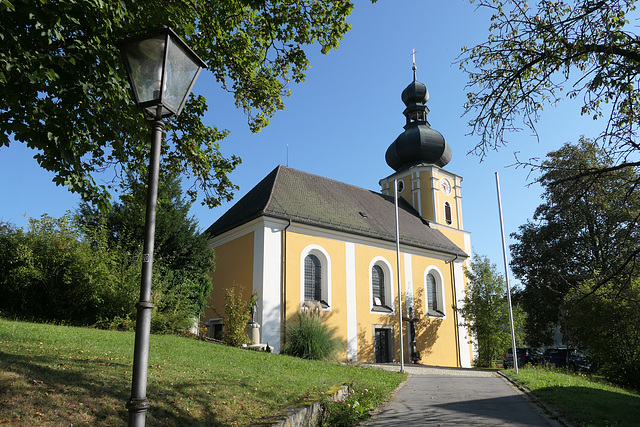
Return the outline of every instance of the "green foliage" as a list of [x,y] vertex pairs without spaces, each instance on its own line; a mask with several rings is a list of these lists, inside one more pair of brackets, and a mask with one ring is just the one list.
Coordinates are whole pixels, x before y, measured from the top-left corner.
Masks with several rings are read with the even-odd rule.
[[[560,150],[550,153],[544,163],[545,171],[537,180],[545,190],[543,203],[536,210],[533,221],[522,226],[514,236],[517,242],[512,246],[513,270],[525,286],[520,299],[528,314],[527,335],[531,344],[550,343],[550,331],[557,325],[562,326],[566,343],[590,351],[600,365],[604,367],[611,379],[638,382],[638,356],[640,324],[637,320],[640,249],[640,195],[634,183],[638,181],[638,174],[630,169],[616,167],[607,150],[586,139],[582,139],[579,144],[563,146]],[[575,172],[594,169],[608,170],[595,178],[589,174],[575,179]],[[622,356],[611,359],[612,352]]]
[[635,278],[631,284],[622,288],[610,282],[594,290],[594,285],[601,278],[597,275],[593,280],[587,281],[568,293],[565,300],[567,306],[572,308],[566,312],[567,332],[572,342],[576,342],[589,349],[590,356],[597,361],[599,371],[615,383],[631,386],[640,391],[640,278]]
[[640,121],[640,88],[637,70],[640,65],[637,28],[629,24],[636,8],[637,0],[612,0],[602,1],[580,0],[552,0],[529,2],[514,0],[470,0],[475,4],[490,11],[489,35],[486,42],[470,48],[464,47],[458,63],[469,75],[468,88],[474,88],[467,95],[468,101],[465,105],[465,114],[471,114],[470,124],[473,133],[481,138],[474,151],[483,156],[491,149],[497,149],[507,143],[508,133],[520,130],[523,125],[536,134],[535,127],[543,108],[554,106],[565,98],[584,100],[576,113],[605,121],[600,138],[619,165],[632,168],[636,166],[638,125]]
[[386,397],[386,393],[380,392],[374,387],[370,390],[367,388],[357,388],[351,384],[347,389],[345,396],[336,400],[329,398],[323,399],[323,415],[319,425],[330,427],[349,427],[358,425],[360,422],[370,417],[370,413],[383,403]]
[[[475,254],[470,269],[466,271],[469,284],[463,307],[457,309],[462,316],[466,325],[468,326],[472,337],[477,341],[478,355],[474,363],[477,366],[489,367],[494,365],[494,361],[507,349],[511,347],[511,338],[509,312],[504,279],[497,271],[496,265],[491,263],[488,257]],[[513,314],[517,345],[521,345],[523,341],[523,332],[521,328],[524,320],[524,313],[519,307],[514,305]]]
[[[127,330],[134,326],[135,308],[140,292],[142,247],[144,224],[144,200],[141,187],[130,180],[132,191],[122,196],[126,204],[116,204],[105,212],[82,205],[75,217],[68,215],[59,219],[43,216],[40,220],[31,219],[28,233],[7,224],[0,224],[0,309],[7,315],[21,318]],[[213,251],[208,248],[207,239],[197,229],[197,221],[187,216],[190,204],[182,199],[180,187],[176,178],[167,178],[160,188],[156,233],[158,237],[153,269],[152,300],[155,306],[152,317],[152,331],[158,333],[173,332],[190,327],[202,312],[211,289],[211,281],[208,274],[214,267]]]
[[[208,239],[198,231],[198,222],[189,213],[191,202],[182,197],[182,191],[178,177],[170,171],[162,172],[159,184],[152,289],[152,301],[155,306],[152,317],[152,331],[158,333],[174,332],[181,329],[188,329],[203,311],[211,289],[210,271],[215,268],[214,254],[208,247]],[[130,174],[127,179],[127,192],[121,195],[120,202],[103,211],[85,204],[80,206],[76,220],[85,232],[93,235],[93,246],[104,246],[110,251],[121,252],[131,254],[136,266],[136,271],[140,272],[140,263],[145,226],[146,186],[139,181],[139,177]],[[135,278],[136,287],[139,291],[140,273]],[[111,316],[103,320],[109,323]]]
[[[181,0],[169,2],[138,2],[82,0],[39,1],[5,0],[0,3],[0,109],[0,146],[21,142],[38,151],[35,157],[41,167],[55,173],[54,181],[105,208],[109,203],[108,189],[94,182],[93,175],[117,164],[127,170],[141,171],[147,163],[149,130],[140,112],[136,110],[126,89],[125,71],[115,42],[166,25],[173,27],[208,65],[208,70],[223,89],[234,93],[236,107],[246,110],[250,128],[258,132],[276,112],[284,108],[283,99],[289,95],[288,82],[303,82],[309,63],[305,51],[308,45],[318,43],[323,53],[335,48],[350,26],[346,20],[354,5],[349,1],[291,0],[275,3],[263,1],[229,1],[197,2]],[[182,114],[168,126],[162,152],[170,168],[194,178],[196,185],[190,194],[201,191],[207,204],[212,207],[231,198],[234,188],[228,177],[241,160],[236,157],[224,158],[218,144],[229,132],[202,124],[208,106],[204,97],[192,95]]]
[[[15,229],[6,229],[0,237],[0,251],[5,255],[0,262],[0,305],[5,313],[24,318],[80,324],[92,324],[103,318],[119,315],[127,316],[132,309],[131,288],[123,285],[122,279],[131,273],[119,253],[108,253],[103,246],[92,246],[73,225],[68,216],[57,219],[44,215],[40,220],[30,219],[28,233]],[[128,309],[121,308],[124,301]]]
[[[540,331],[548,331],[558,322],[561,311],[566,308],[565,295],[598,275],[600,280],[592,283],[592,291],[610,281],[619,289],[624,289],[638,274],[636,266],[639,249],[638,242],[640,195],[631,184],[639,178],[633,170],[615,168],[608,152],[584,137],[577,145],[566,144],[559,150],[549,153],[544,163],[545,171],[537,180],[545,190],[543,203],[536,209],[533,220],[522,226],[514,236],[517,241],[512,247],[514,272],[526,285],[522,300],[529,315],[528,334],[537,342],[548,340],[548,336],[540,335]],[[575,171],[605,169],[609,172],[595,177],[587,175],[578,179],[574,177]]]
[[286,354],[306,359],[325,360],[333,360],[337,355],[341,351],[346,347],[346,343],[335,335],[336,331],[329,328],[326,324],[322,322],[322,308],[310,309],[299,311],[293,319],[287,322],[286,337],[286,341],[282,351]]
[[240,346],[249,342],[249,338],[246,329],[248,323],[250,319],[252,309],[259,294],[255,293],[247,300],[243,297],[243,292],[242,287],[234,285],[226,289],[225,296],[225,312],[223,316],[224,320],[224,342],[228,345],[236,347]]

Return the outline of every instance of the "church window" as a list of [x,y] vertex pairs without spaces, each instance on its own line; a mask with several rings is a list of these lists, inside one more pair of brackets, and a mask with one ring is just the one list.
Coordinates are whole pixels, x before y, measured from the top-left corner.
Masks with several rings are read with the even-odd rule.
[[451,206],[448,201],[444,203],[445,221],[447,225],[451,225],[452,223],[452,215]]
[[384,284],[385,278],[382,269],[379,265],[374,265],[372,271],[372,284],[373,292],[374,306],[385,306],[385,299]]
[[444,309],[443,288],[441,275],[436,270],[432,270],[427,273],[425,278],[426,286],[427,312],[428,316],[435,317],[445,317]]
[[322,248],[316,245],[311,245],[303,251],[301,259],[301,303],[303,307],[310,307],[313,305],[319,305],[324,309],[329,309],[331,297],[330,280],[331,273],[330,270],[330,259],[328,253]]
[[319,258],[312,254],[308,254],[305,259],[305,300],[309,300],[320,301],[321,299],[322,267]]
[[392,313],[393,298],[391,286],[392,284],[392,276],[390,264],[383,257],[374,258],[370,268],[370,284],[372,307],[372,311],[381,312]]

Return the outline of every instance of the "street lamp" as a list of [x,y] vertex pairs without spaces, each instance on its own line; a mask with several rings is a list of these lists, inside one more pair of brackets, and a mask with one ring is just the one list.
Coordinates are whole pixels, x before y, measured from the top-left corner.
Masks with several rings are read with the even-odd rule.
[[153,308],[151,301],[151,289],[160,157],[162,137],[165,121],[179,115],[202,68],[206,68],[205,64],[172,29],[166,27],[161,30],[126,40],[118,44],[123,58],[135,102],[152,128],[152,138],[149,169],[140,297],[137,307],[137,315],[131,396],[126,405],[129,411],[129,426],[145,426],[146,411],[151,406],[146,396],[151,312]]

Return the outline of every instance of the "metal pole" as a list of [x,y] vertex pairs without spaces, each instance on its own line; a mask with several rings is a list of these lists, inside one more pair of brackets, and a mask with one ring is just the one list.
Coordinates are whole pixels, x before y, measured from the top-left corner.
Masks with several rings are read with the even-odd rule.
[[132,381],[131,396],[126,406],[129,411],[129,419],[128,426],[133,427],[141,427],[145,425],[146,412],[150,405],[146,395],[149,352],[150,330],[151,313],[153,308],[151,301],[151,291],[156,218],[156,213],[162,133],[165,125],[162,120],[155,120],[150,123],[152,130],[152,139],[149,168],[143,254],[140,299],[137,305],[137,316]]
[[503,252],[504,266],[505,270],[506,288],[508,304],[511,336],[512,343],[513,361],[516,374],[520,373],[519,372],[517,356],[517,351],[515,337],[515,330],[514,326],[510,284],[509,279],[509,273],[505,237],[501,199],[501,195],[498,172],[495,172],[498,202],[500,225],[501,229]]
[[401,372],[404,373],[404,349],[403,326],[402,310],[401,287],[400,262],[399,230],[398,200],[398,190],[397,179],[394,179],[394,194],[395,214],[396,236],[397,271],[398,308],[399,327],[400,337],[400,360]]

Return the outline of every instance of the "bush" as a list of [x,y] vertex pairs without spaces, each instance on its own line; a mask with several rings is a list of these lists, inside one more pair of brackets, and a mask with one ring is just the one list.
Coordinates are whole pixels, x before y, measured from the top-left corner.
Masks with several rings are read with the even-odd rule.
[[338,400],[326,399],[323,402],[323,409],[324,413],[320,424],[321,426],[342,427],[348,427],[358,425],[360,421],[369,418],[370,412],[378,407],[384,400],[384,393],[376,393],[375,386],[372,390],[364,389],[358,391],[353,388],[349,387],[347,393],[343,398]]
[[225,312],[223,317],[225,326],[223,339],[225,344],[236,347],[240,346],[249,342],[249,338],[246,331],[247,324],[250,320],[251,310],[254,305],[257,298],[257,293],[252,294],[248,301],[244,301],[242,293],[243,288],[234,284],[232,287],[227,288],[225,295]]
[[329,329],[327,325],[323,323],[321,318],[322,314],[321,307],[309,310],[305,310],[298,312],[292,321],[287,325],[286,336],[286,341],[282,353],[306,359],[327,360],[335,359],[337,353],[346,347],[346,343],[338,337],[335,336],[335,330]]

